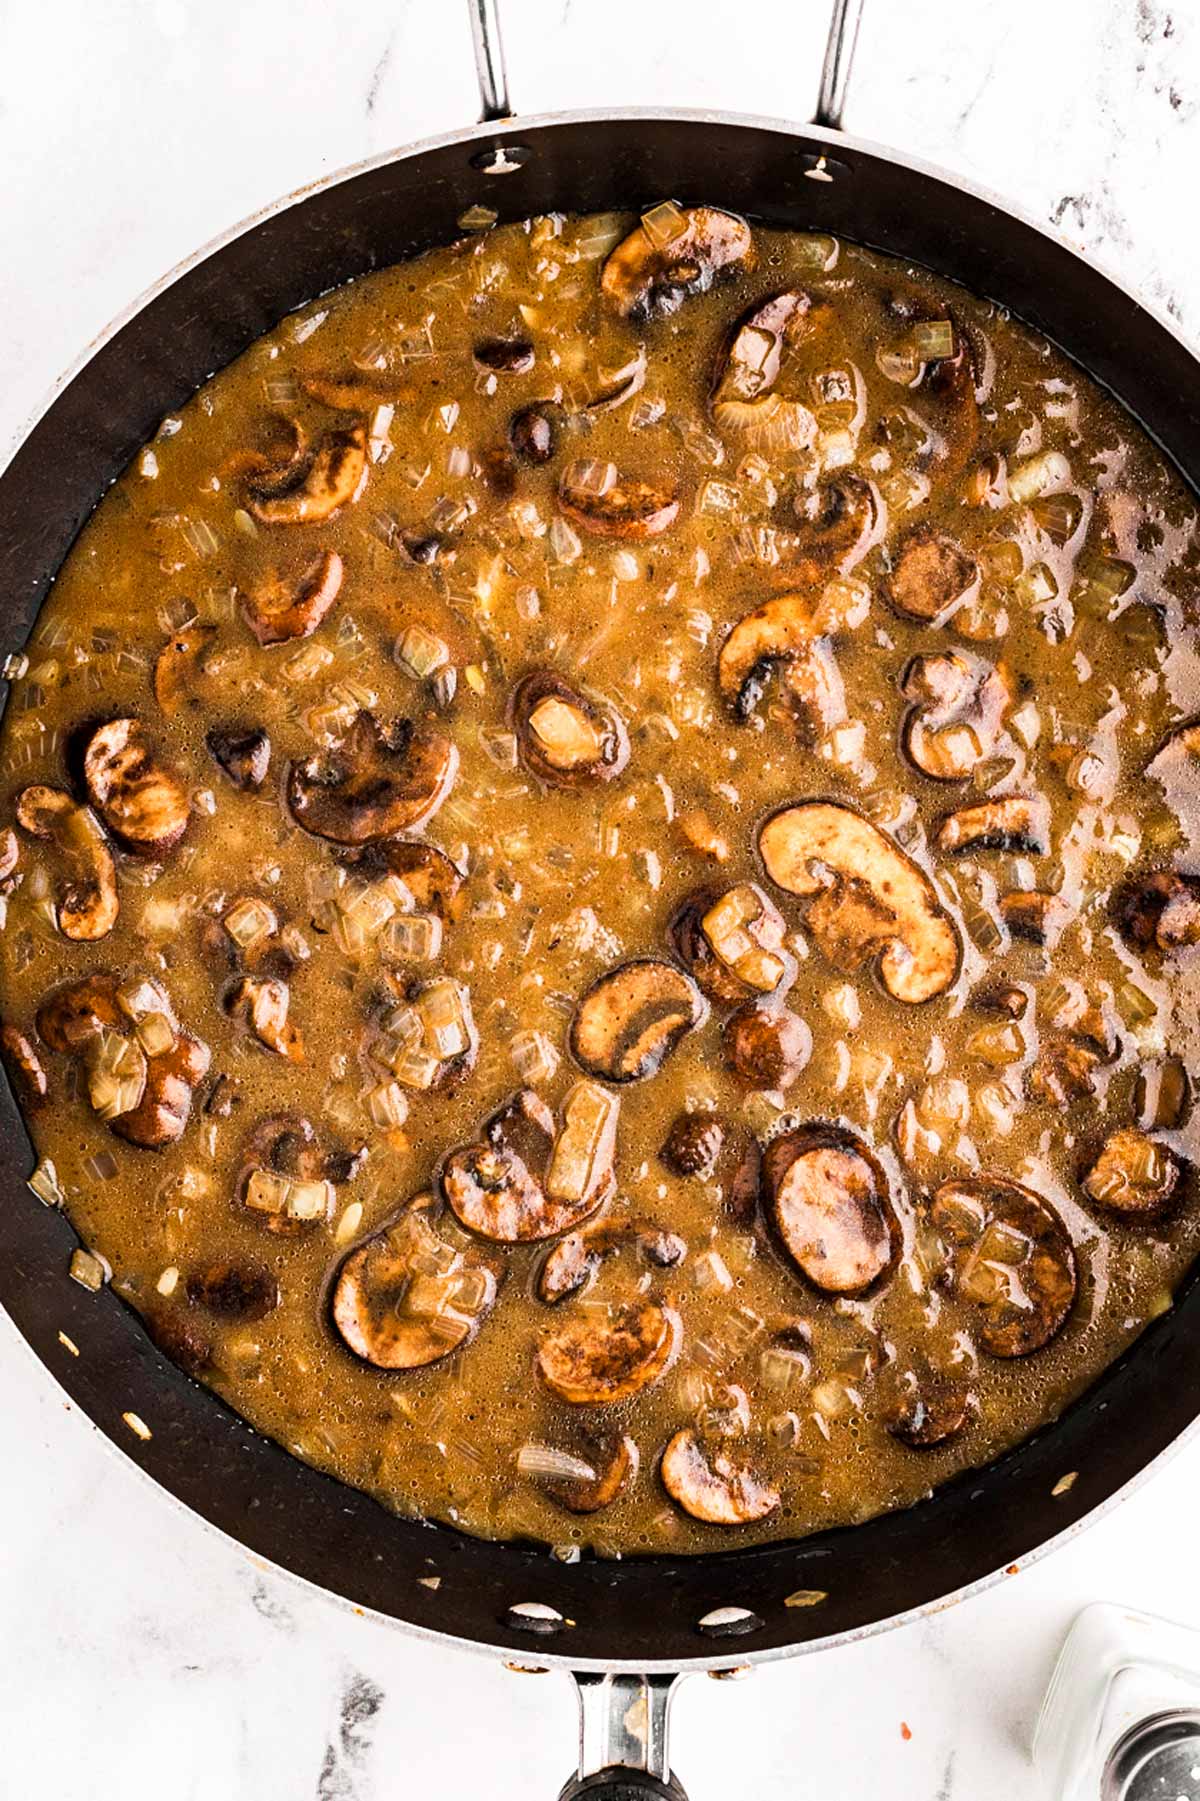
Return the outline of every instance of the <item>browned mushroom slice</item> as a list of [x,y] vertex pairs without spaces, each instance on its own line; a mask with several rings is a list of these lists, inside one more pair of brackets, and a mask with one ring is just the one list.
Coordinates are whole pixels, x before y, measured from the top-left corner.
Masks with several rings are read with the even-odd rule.
[[64,790],[38,785],[27,788],[17,798],[16,815],[19,825],[37,839],[51,842],[66,864],[67,878],[57,904],[57,923],[64,936],[75,941],[92,942],[103,938],[114,928],[120,910],[114,862],[98,821],[88,808],[80,805]]
[[865,1292],[891,1268],[899,1248],[899,1231],[884,1172],[863,1142],[846,1130],[813,1122],[773,1139],[764,1152],[762,1169],[770,1218],[788,1255],[811,1284],[822,1292],[851,1295]]
[[33,1112],[44,1106],[49,1094],[48,1076],[34,1046],[26,1034],[10,1023],[4,1023],[0,1028],[0,1057],[20,1104],[26,1113]]
[[1002,668],[994,668],[959,653],[917,656],[907,667],[900,689],[905,698],[914,703],[902,726],[902,746],[911,761],[924,774],[938,781],[963,781],[969,779],[981,761],[993,756],[1004,730],[1004,716],[1012,698],[1008,679]]
[[812,1034],[804,1019],[786,1008],[761,1006],[744,1006],[729,1017],[723,1030],[722,1040],[727,1063],[743,1080],[758,1088],[783,1090],[794,1082],[809,1062],[812,1050]]
[[810,491],[798,491],[794,510],[797,523],[791,535],[796,550],[828,572],[846,573],[856,567],[879,540],[886,522],[886,509],[876,485],[857,475],[845,472]]
[[678,1176],[708,1178],[713,1174],[725,1143],[725,1128],[715,1114],[708,1112],[681,1113],[674,1122],[659,1154],[668,1167]]
[[767,821],[759,834],[759,849],[768,875],[781,889],[804,898],[812,897],[806,916],[807,927],[830,962],[851,972],[877,957],[884,986],[894,998],[912,1004],[931,999],[951,985],[959,967],[959,943],[953,927],[939,903],[931,882],[885,833],[847,807],[825,802],[806,802],[782,810]]
[[754,253],[750,229],[744,220],[715,208],[700,206],[681,210],[673,207],[656,209],[610,252],[601,275],[600,291],[622,316],[638,321],[664,317],[675,312],[687,296],[706,292],[718,276],[753,267]]
[[553,457],[556,445],[557,435],[553,414],[556,410],[544,404],[535,404],[520,409],[512,415],[508,428],[508,440],[513,452],[521,461],[534,465],[541,465],[549,462]]
[[909,532],[902,543],[899,555],[886,583],[886,591],[893,608],[907,617],[926,623],[942,623],[976,594],[979,584],[979,571],[974,559],[964,553],[953,540],[923,524]]
[[539,1478],[539,1485],[558,1503],[572,1513],[589,1515],[611,1505],[635,1480],[639,1465],[639,1452],[635,1441],[627,1434],[597,1431],[583,1437],[580,1457],[571,1461],[583,1465],[579,1470],[547,1471]]
[[461,893],[463,877],[451,859],[442,851],[426,843],[404,840],[388,840],[379,846],[379,856],[387,870],[401,879],[411,893],[417,912],[434,914],[449,925],[461,916],[464,898]]
[[117,1001],[118,982],[114,976],[94,975],[62,984],[51,992],[37,1011],[36,1022],[38,1034],[51,1050],[66,1053],[78,1052],[107,1027],[121,1027],[124,1020]]
[[227,1010],[236,1017],[241,1015],[262,1044],[269,1050],[296,1064],[305,1062],[305,1049],[302,1035],[296,1026],[289,1022],[290,992],[288,984],[281,979],[243,976],[227,999]]
[[260,1121],[249,1136],[235,1188],[240,1203],[269,1230],[279,1236],[292,1236],[329,1220],[335,1198],[333,1182],[329,1179],[329,1161],[308,1118],[299,1115],[272,1115]]
[[1069,902],[1062,896],[1048,891],[1012,891],[1000,898],[1001,916],[1012,935],[1052,949],[1074,916]]
[[1179,1161],[1168,1148],[1135,1128],[1121,1128],[1109,1135],[1094,1162],[1084,1176],[1082,1186],[1089,1198],[1109,1211],[1133,1219],[1153,1219],[1165,1212],[1176,1195],[1181,1173]]
[[607,1183],[586,1185],[575,1197],[547,1193],[547,1174],[555,1137],[554,1118],[534,1090],[523,1089],[487,1122],[479,1141],[450,1152],[440,1171],[440,1188],[457,1219],[468,1229],[492,1241],[513,1244],[539,1241],[573,1229],[594,1212],[609,1190]]
[[538,1298],[551,1306],[579,1292],[592,1280],[605,1258],[629,1245],[634,1246],[645,1260],[656,1268],[664,1269],[677,1267],[686,1258],[687,1244],[679,1235],[645,1222],[627,1221],[595,1226],[585,1231],[573,1232],[559,1241],[547,1255],[540,1269],[537,1282]]
[[335,411],[370,414],[379,406],[396,400],[399,392],[397,377],[385,371],[354,370],[341,374],[318,373],[300,376],[300,387],[306,395]]
[[154,692],[163,714],[173,716],[185,705],[197,708],[205,703],[205,658],[216,646],[218,628],[212,623],[194,622],[182,630],[167,643],[156,659],[154,671]]
[[337,750],[290,765],[287,786],[288,806],[297,823],[310,834],[346,846],[369,844],[421,826],[435,814],[451,791],[458,769],[458,750],[450,738],[431,725],[402,721],[382,729],[370,713],[360,712]]
[[482,370],[503,374],[524,374],[532,371],[536,359],[533,345],[526,340],[517,339],[489,338],[474,345],[473,356],[476,363]]
[[161,1053],[147,1056],[145,1087],[137,1106],[111,1120],[111,1129],[119,1137],[140,1147],[158,1149],[175,1142],[181,1137],[188,1123],[194,1091],[207,1072],[211,1061],[208,1046],[176,1024],[173,1044]]
[[513,692],[509,710],[522,761],[530,772],[553,787],[573,787],[611,780],[622,772],[629,759],[629,742],[623,723],[611,708],[581,693],[551,670],[538,670],[522,679]]
[[208,1264],[190,1272],[186,1281],[186,1290],[189,1300],[222,1320],[251,1322],[263,1319],[280,1304],[281,1296],[277,1280],[270,1270],[255,1260],[242,1258]]
[[307,637],[318,628],[334,604],[341,589],[344,571],[342,559],[336,552],[328,551],[317,555],[295,580],[271,574],[241,596],[242,613],[258,643],[265,647]]
[[1071,1033],[1042,1033],[1036,1060],[1028,1072],[1027,1085],[1031,1098],[1061,1108],[1095,1093],[1095,1072],[1105,1059],[1097,1047],[1070,1034]]
[[649,1301],[617,1310],[605,1320],[586,1314],[570,1318],[546,1333],[536,1353],[536,1368],[541,1379],[558,1399],[578,1406],[608,1405],[623,1401],[653,1385],[673,1362],[681,1337],[680,1319],[670,1308]]
[[257,791],[266,779],[271,758],[271,739],[264,729],[252,729],[244,732],[214,728],[206,734],[205,742],[209,752],[235,788],[245,791]]
[[285,467],[276,481],[261,479],[247,491],[246,506],[255,519],[266,525],[322,524],[330,520],[344,507],[358,500],[366,483],[368,469],[366,431],[361,425],[329,433],[316,451]]
[[724,642],[718,660],[718,686],[723,699],[740,720],[748,719],[758,707],[773,667],[778,663],[802,665],[812,657],[821,638],[861,625],[869,603],[865,596],[814,589],[777,595],[743,616],[733,627]]
[[340,1266],[333,1287],[331,1305],[333,1323],[348,1348],[363,1361],[383,1370],[415,1369],[437,1362],[470,1342],[495,1303],[496,1277],[484,1263],[466,1253],[454,1252],[435,1235],[419,1202],[409,1207],[395,1223],[372,1236],[350,1252]]
[[211,1336],[191,1314],[186,1303],[182,1306],[169,1304],[155,1307],[144,1315],[143,1323],[150,1338],[160,1351],[188,1375],[197,1379],[212,1370],[215,1360],[214,1347]]
[[979,1310],[979,1342],[993,1357],[1012,1358],[1031,1354],[1049,1342],[1068,1320],[1077,1290],[1076,1258],[1069,1234],[1054,1207],[1031,1190],[1009,1179],[989,1175],[945,1182],[933,1196],[929,1217],[948,1245],[953,1292]]
[[1011,795],[962,808],[944,818],[938,827],[935,841],[939,849],[954,853],[1006,851],[1029,855],[1046,853],[1050,839],[1050,807],[1044,796]]
[[620,966],[600,977],[581,999],[570,1025],[569,1044],[576,1061],[589,1074],[618,1084],[638,1081],[654,1075],[687,1032],[696,1027],[706,1015],[706,1003],[692,980],[674,965],[653,959],[642,959]]
[[85,1062],[89,1096],[94,1108],[115,1134],[143,1148],[160,1148],[179,1139],[187,1125],[194,1090],[207,1072],[210,1061],[209,1047],[179,1026],[166,993],[154,981],[120,985],[114,976],[96,975],[61,985],[49,995],[37,1014],[37,1030],[52,1050],[81,1054]]
[[1159,871],[1129,884],[1118,898],[1118,919],[1124,936],[1135,946],[1168,952],[1200,943],[1200,877],[1169,871]]
[[696,1432],[688,1427],[675,1433],[664,1450],[660,1466],[661,1479],[669,1495],[690,1516],[706,1524],[733,1526],[762,1521],[777,1511],[782,1501],[777,1489],[762,1480],[746,1465],[737,1463],[725,1450],[710,1451],[702,1446]]
[[156,756],[138,719],[118,717],[97,729],[89,739],[84,754],[83,770],[89,797],[110,830],[131,849],[145,856],[162,857],[182,838],[188,823],[191,805],[182,783]]
[[1146,766],[1146,773],[1166,785],[1178,779],[1193,777],[1200,762],[1200,721],[1194,720],[1181,725],[1172,731]]
[[812,410],[797,399],[773,392],[785,355],[811,334],[821,309],[814,309],[809,295],[801,290],[786,290],[754,305],[738,323],[721,358],[711,401],[713,420],[721,431],[740,434],[752,448],[766,451],[792,453],[808,447],[816,436],[817,424]]
[[942,1446],[960,1434],[974,1417],[977,1409],[976,1399],[966,1374],[923,1368],[905,1370],[895,1383],[896,1391],[884,1414],[884,1422],[889,1433],[911,1449],[924,1450]]
[[794,960],[782,950],[787,926],[772,902],[756,884],[744,883],[725,891],[712,887],[699,890],[688,897],[672,922],[672,938],[679,955],[701,990],[712,999],[734,1002],[778,991],[794,974]]
[[579,527],[592,535],[638,541],[658,536],[672,525],[678,515],[680,503],[677,495],[650,482],[619,477],[600,492],[591,491],[580,479],[574,464],[563,473],[558,486],[559,509]]

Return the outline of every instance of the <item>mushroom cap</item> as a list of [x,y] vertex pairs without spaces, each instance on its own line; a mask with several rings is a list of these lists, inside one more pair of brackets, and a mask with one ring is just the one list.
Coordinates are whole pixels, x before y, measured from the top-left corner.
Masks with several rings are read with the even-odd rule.
[[1068,1231],[1053,1205],[1022,1184],[996,1175],[946,1181],[935,1191],[930,1207],[930,1219],[946,1241],[951,1256],[954,1291],[976,1307],[980,1318],[979,1341],[991,1355],[1006,1359],[1028,1355],[1046,1345],[1064,1325],[1074,1304],[1077,1288],[1076,1256]]
[[636,1248],[649,1263],[659,1268],[676,1268],[687,1255],[687,1243],[682,1237],[646,1221],[622,1221],[597,1225],[585,1231],[574,1231],[557,1242],[547,1254],[538,1273],[537,1297],[548,1305],[555,1305],[579,1292],[591,1281],[605,1258],[629,1246]]
[[590,1479],[580,1476],[543,1476],[539,1485],[561,1506],[574,1514],[591,1514],[611,1505],[635,1481],[640,1460],[637,1444],[630,1435],[606,1431],[592,1431],[584,1436],[582,1452],[596,1472]]
[[776,595],[748,612],[730,629],[718,656],[718,687],[724,701],[739,720],[747,720],[757,709],[774,664],[802,662],[812,655],[818,641],[829,634],[856,628],[865,619],[869,604],[868,596],[840,594],[817,586]]
[[1182,1170],[1179,1160],[1169,1148],[1135,1127],[1123,1127],[1109,1134],[1083,1177],[1082,1186],[1089,1199],[1110,1212],[1132,1220],[1157,1220],[1178,1203]]
[[1050,807],[1044,795],[1007,795],[962,808],[948,815],[940,822],[935,839],[938,848],[956,854],[1001,850],[1030,855],[1044,854],[1050,842]]
[[658,243],[641,223],[608,254],[601,276],[600,291],[623,317],[638,321],[664,317],[676,311],[686,296],[706,291],[720,274],[753,267],[754,252],[750,228],[743,219],[711,207],[701,206],[681,210],[678,232],[665,243]]
[[1200,943],[1200,876],[1171,870],[1161,870],[1129,882],[1117,897],[1117,917],[1123,937],[1139,948],[1170,952]]
[[242,614],[260,646],[268,647],[310,636],[322,622],[336,601],[342,585],[344,570],[342,559],[336,552],[326,550],[316,555],[293,580],[278,576],[263,581],[241,596]]
[[678,1315],[670,1308],[650,1300],[621,1309],[607,1320],[599,1321],[589,1316],[573,1316],[545,1333],[536,1355],[536,1368],[541,1379],[558,1399],[576,1405],[609,1405],[626,1399],[656,1383],[675,1358],[683,1331]]
[[344,1343],[359,1358],[377,1368],[391,1371],[419,1368],[439,1361],[471,1341],[494,1304],[497,1290],[495,1274],[480,1261],[463,1259],[460,1273],[471,1278],[470,1304],[455,1295],[455,1271],[449,1271],[442,1287],[429,1294],[419,1288],[421,1274],[412,1261],[422,1239],[412,1229],[411,1209],[348,1253],[337,1271],[331,1298],[331,1318]]
[[452,740],[435,726],[401,721],[385,731],[368,712],[360,711],[341,745],[335,751],[289,765],[287,785],[288,806],[297,823],[310,834],[344,846],[363,846],[419,827],[434,815],[451,792],[458,769],[458,750]]
[[769,818],[759,833],[759,849],[767,873],[779,887],[802,898],[815,897],[807,912],[807,926],[831,960],[852,968],[878,955],[880,974],[887,991],[896,999],[914,1005],[936,997],[952,984],[960,964],[960,946],[953,926],[940,904],[931,881],[883,831],[846,806],[814,800],[787,807]]
[[32,837],[51,841],[66,863],[68,879],[59,896],[56,921],[64,936],[76,942],[94,942],[110,934],[119,915],[119,900],[114,860],[99,823],[89,808],[80,805],[64,790],[36,784],[22,791],[16,802],[16,820]]
[[685,1035],[703,1021],[708,1007],[696,984],[674,964],[646,957],[617,967],[598,978],[580,1000],[571,1023],[568,1042],[574,1059],[588,1074],[619,1085],[653,1076]]
[[674,523],[680,507],[678,495],[651,482],[621,477],[600,494],[585,490],[574,480],[568,468],[558,484],[557,498],[560,511],[585,532],[598,537],[641,541],[660,535]]
[[851,1295],[863,1293],[891,1269],[899,1250],[900,1235],[884,1172],[863,1141],[847,1130],[815,1122],[774,1138],[764,1152],[762,1169],[771,1220],[786,1252],[810,1283],[822,1292]]
[[164,855],[182,838],[190,816],[189,796],[177,776],[156,758],[139,719],[127,717],[114,719],[99,727],[90,737],[84,751],[83,770],[89,798],[111,832],[134,852],[153,857]]
[[665,1448],[660,1465],[661,1480],[671,1498],[692,1517],[706,1524],[733,1526],[762,1521],[778,1510],[782,1500],[777,1489],[757,1477],[749,1467],[736,1463],[725,1450],[710,1452],[702,1446],[695,1429],[685,1428],[675,1433]]
[[891,1435],[914,1451],[940,1447],[961,1434],[977,1413],[977,1401],[966,1372],[921,1367],[907,1370],[897,1380],[895,1393],[885,1412],[885,1426]]
[[161,709],[169,718],[185,707],[198,708],[206,704],[207,698],[203,691],[207,680],[204,668],[206,654],[216,646],[219,628],[211,622],[194,621],[169,640],[156,659],[153,679],[155,695]]
[[234,787],[244,791],[256,791],[262,787],[268,773],[272,748],[269,735],[264,729],[254,728],[243,731],[216,727],[207,731],[205,741],[210,754]]
[[518,683],[509,702],[509,714],[523,764],[531,773],[550,786],[569,788],[613,780],[627,766],[630,750],[626,728],[614,709],[607,703],[579,691],[552,670],[534,670]]
[[1013,696],[1005,671],[956,652],[942,655],[921,655],[912,660],[902,678],[901,693],[914,703],[902,723],[901,745],[909,759],[921,773],[936,781],[967,781],[981,761],[994,755],[1004,731],[1004,716]]
[[906,535],[885,586],[888,599],[895,610],[906,617],[928,624],[943,624],[978,591],[980,576],[978,565],[951,538],[927,525],[917,525]]
[[315,452],[301,456],[277,471],[274,479],[261,476],[246,494],[246,508],[258,522],[271,526],[324,524],[360,497],[368,475],[366,427],[357,425],[328,433]]
[[547,1188],[547,1176],[555,1135],[554,1118],[534,1090],[522,1089],[489,1119],[479,1140],[448,1153],[439,1174],[440,1189],[459,1223],[486,1240],[510,1244],[537,1242],[572,1230],[593,1214],[608,1194],[610,1182],[595,1183],[573,1197],[552,1195]]
[[808,1064],[812,1051],[812,1033],[806,1022],[797,1014],[786,1008],[768,1004],[744,1005],[728,1017],[723,1029],[722,1038],[727,1063],[738,1075],[756,1087],[779,1090],[790,1086]]

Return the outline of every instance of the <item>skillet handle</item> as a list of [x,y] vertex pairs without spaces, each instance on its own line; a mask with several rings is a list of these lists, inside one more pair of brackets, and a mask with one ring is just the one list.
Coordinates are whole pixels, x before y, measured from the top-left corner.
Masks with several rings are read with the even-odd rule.
[[688,1801],[685,1793],[673,1777],[664,1782],[643,1772],[619,1767],[611,1767],[584,1778],[572,1778],[560,1793],[559,1801]]
[[563,1788],[558,1801],[688,1801],[685,1793],[670,1772],[668,1730],[671,1699],[681,1677],[674,1673],[645,1675],[624,1673],[573,1672],[579,1702],[580,1750],[578,1773]]

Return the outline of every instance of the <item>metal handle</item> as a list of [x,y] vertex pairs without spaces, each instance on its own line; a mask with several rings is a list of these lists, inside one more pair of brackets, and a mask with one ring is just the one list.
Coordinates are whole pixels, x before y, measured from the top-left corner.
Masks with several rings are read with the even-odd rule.
[[673,1779],[665,1783],[646,1774],[613,1767],[581,1780],[572,1779],[561,1792],[558,1801],[688,1801],[685,1793]]
[[574,1676],[579,1702],[580,1748],[578,1773],[563,1788],[558,1801],[687,1801],[686,1794],[670,1774],[668,1735],[671,1700],[681,1677],[674,1674],[649,1676],[576,1672]]
[[[814,123],[835,130],[841,130],[851,70],[865,0],[834,0],[826,47]],[[468,0],[480,97],[482,123],[512,117],[497,0]]]

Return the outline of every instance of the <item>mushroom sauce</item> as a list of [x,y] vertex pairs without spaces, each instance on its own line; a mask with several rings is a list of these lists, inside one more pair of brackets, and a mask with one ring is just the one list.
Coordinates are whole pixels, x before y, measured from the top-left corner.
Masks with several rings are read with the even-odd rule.
[[807,1533],[911,1502],[1053,1419],[1171,1300],[1197,1249],[1189,1072],[1196,1055],[1200,876],[1189,873],[1197,809],[1199,541],[1193,498],[1128,417],[1067,360],[996,309],[923,272],[825,237],[754,230],[724,213],[665,204],[637,219],[552,217],[490,230],[332,293],[285,320],[167,421],[98,508],[61,572],[13,678],[3,732],[3,1047],[39,1156],[34,1193],[66,1207],[83,1243],[70,1272],[131,1302],[165,1353],[293,1452],[407,1514],[602,1555],[690,1550]]

